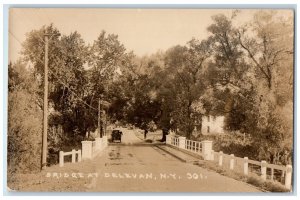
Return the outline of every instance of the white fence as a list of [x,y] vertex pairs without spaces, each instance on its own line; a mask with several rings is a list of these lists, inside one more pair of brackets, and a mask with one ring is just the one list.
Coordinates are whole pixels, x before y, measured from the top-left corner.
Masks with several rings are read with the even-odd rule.
[[170,144],[175,146],[179,146],[179,138],[177,137],[171,137],[171,143]]
[[185,149],[195,153],[197,153],[201,154],[202,152],[202,143],[199,141],[185,140]]
[[196,155],[200,155],[206,160],[211,160],[212,145],[212,141],[196,141],[188,140],[184,137],[178,137],[167,135],[166,140],[166,144],[177,147],[177,148],[186,150],[198,154]]
[[75,151],[73,148],[73,150],[69,152],[65,152],[61,151],[59,153],[59,166],[62,167],[64,166],[64,157],[66,156],[70,156],[71,154],[72,158],[72,163],[75,163],[76,161],[76,154],[77,156],[77,162],[81,162],[81,150]]
[[217,162],[219,166],[233,170],[241,172],[245,175],[249,175],[249,172],[259,174],[264,181],[268,180],[272,180],[272,181],[276,179],[275,175],[275,171],[277,176],[279,173],[281,177],[283,183],[287,189],[291,189],[292,179],[292,166],[290,165],[284,166],[269,164],[265,161],[259,161],[251,160],[246,157],[242,158],[236,157],[232,154],[231,155],[225,154],[221,151],[222,152],[214,152],[212,149],[212,141],[196,141],[188,140],[184,137],[179,137],[167,135],[166,144],[177,147],[177,148],[189,151],[198,155],[200,155],[206,160]]
[[83,160],[87,159],[91,159],[98,155],[100,152],[106,148],[108,144],[107,140],[107,136],[103,136],[102,138],[95,138],[95,140],[93,141],[82,141],[82,158]]
[[66,152],[60,151],[59,154],[59,166],[62,167],[64,166],[64,157],[67,156],[72,156],[72,163],[75,163],[77,157],[77,162],[81,162],[81,160],[91,159],[98,155],[100,152],[106,148],[108,144],[107,140],[107,136],[103,136],[102,138],[95,138],[95,140],[93,141],[82,141],[82,150],[75,151],[74,149],[70,152]]
[[287,189],[291,189],[292,179],[292,166],[290,165],[283,166],[281,165],[270,164],[263,160],[261,161],[257,161],[248,159],[248,157],[241,158],[239,157],[235,157],[234,154],[229,155],[225,154],[221,151],[220,152],[216,152],[212,151],[212,155],[213,161],[218,162],[218,165],[223,167],[228,168],[231,170],[239,171],[245,175],[249,175],[249,172],[257,174],[261,176],[261,177],[264,181],[269,180],[273,181],[276,179],[275,176],[275,171],[281,176],[280,178],[284,180],[278,182],[283,182],[285,186]]

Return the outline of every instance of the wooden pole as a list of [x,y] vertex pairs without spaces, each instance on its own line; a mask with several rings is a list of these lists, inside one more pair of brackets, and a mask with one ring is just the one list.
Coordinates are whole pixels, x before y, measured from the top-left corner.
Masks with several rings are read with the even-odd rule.
[[47,165],[47,138],[48,120],[48,36],[49,35],[45,34],[45,57],[44,76],[44,95],[43,114],[43,131],[42,150],[42,169],[45,169]]
[[102,138],[101,127],[101,98],[99,98],[98,101],[98,134],[100,135],[97,135],[101,138]]

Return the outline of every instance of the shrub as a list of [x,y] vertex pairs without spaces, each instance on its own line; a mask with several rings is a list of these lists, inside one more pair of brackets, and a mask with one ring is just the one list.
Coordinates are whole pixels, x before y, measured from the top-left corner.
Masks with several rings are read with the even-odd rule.
[[268,181],[266,183],[265,181],[263,188],[268,191],[273,192],[289,192],[289,190],[284,187],[281,183],[274,181],[276,182]]
[[261,188],[264,184],[264,181],[259,177],[253,176],[249,176],[246,182],[253,185]]
[[9,93],[8,100],[9,101],[8,108],[8,150],[7,152],[8,170],[9,173],[13,173],[17,172],[24,173],[39,171],[41,167],[42,123],[42,112],[34,102],[32,99],[32,95],[24,91],[14,91]]

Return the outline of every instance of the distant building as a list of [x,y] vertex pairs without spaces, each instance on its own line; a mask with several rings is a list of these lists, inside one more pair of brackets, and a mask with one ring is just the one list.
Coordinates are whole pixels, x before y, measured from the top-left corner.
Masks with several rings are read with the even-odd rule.
[[224,123],[225,117],[223,116],[213,116],[209,115],[207,116],[203,116],[202,119],[202,126],[201,130],[202,134],[206,135],[209,134],[220,134],[224,133]]

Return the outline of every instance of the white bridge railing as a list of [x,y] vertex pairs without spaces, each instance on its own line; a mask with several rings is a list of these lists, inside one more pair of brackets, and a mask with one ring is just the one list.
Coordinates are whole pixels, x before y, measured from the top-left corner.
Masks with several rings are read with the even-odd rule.
[[64,158],[65,156],[69,156],[71,155],[72,157],[72,161],[70,162],[75,163],[76,161],[76,154],[77,156],[77,162],[81,162],[81,150],[75,151],[73,148],[73,150],[69,152],[65,152],[61,151],[59,153],[59,166],[62,167],[64,166]]
[[212,141],[206,141],[208,140],[202,141],[196,141],[188,140],[184,137],[179,137],[167,135],[166,140],[166,144],[168,144],[172,146],[192,152],[202,156],[206,160],[211,160],[212,150]]
[[93,141],[82,141],[82,150],[78,150],[78,151],[73,150],[70,152],[66,152],[60,151],[59,154],[59,166],[62,167],[64,166],[64,157],[67,156],[72,155],[72,163],[75,163],[77,157],[77,162],[81,162],[81,160],[91,159],[98,155],[100,152],[106,148],[108,144],[107,137],[108,136],[104,136],[101,138],[95,138],[95,140]]
[[186,140],[185,143],[185,149],[195,153],[200,153],[201,155],[202,151],[202,143],[199,141]]
[[257,161],[248,159],[248,157],[240,158],[241,157],[236,157],[232,154],[228,155],[223,153],[222,151],[218,152],[214,152],[212,148],[212,141],[196,141],[188,140],[184,137],[167,135],[166,140],[166,144],[177,147],[177,148],[185,150],[202,156],[204,160],[208,160],[210,161],[217,162],[219,166],[230,169],[228,170],[234,170],[248,176],[249,172],[259,174],[264,181],[268,180],[272,180],[272,181],[276,179],[275,174],[277,175],[280,174],[283,183],[287,189],[291,189],[292,181],[292,166],[288,165],[284,166],[280,165],[269,164],[265,161]]
[[175,146],[179,146],[179,138],[173,137],[171,137],[171,143],[170,144]]
[[219,166],[240,172],[243,174],[247,176],[251,173],[258,174],[264,181],[269,180],[273,181],[276,180],[275,173],[280,176],[279,178],[279,182],[283,183],[284,185],[287,189],[291,189],[292,183],[292,165],[285,165],[287,166],[280,165],[270,164],[263,160],[261,161],[252,160],[248,159],[248,157],[241,158],[239,157],[235,157],[234,154],[224,154],[221,150],[220,152],[216,152],[212,151],[212,161],[217,162]]

